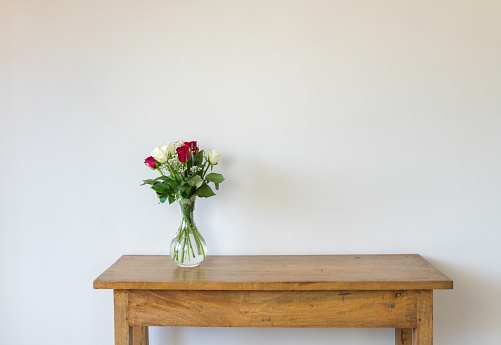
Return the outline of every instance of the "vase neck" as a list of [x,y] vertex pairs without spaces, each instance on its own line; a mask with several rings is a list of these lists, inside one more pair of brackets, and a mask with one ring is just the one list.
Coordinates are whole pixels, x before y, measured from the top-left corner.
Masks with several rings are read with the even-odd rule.
[[183,218],[182,222],[194,223],[193,213],[195,208],[195,206],[196,196],[192,196],[191,198],[179,199],[179,203]]

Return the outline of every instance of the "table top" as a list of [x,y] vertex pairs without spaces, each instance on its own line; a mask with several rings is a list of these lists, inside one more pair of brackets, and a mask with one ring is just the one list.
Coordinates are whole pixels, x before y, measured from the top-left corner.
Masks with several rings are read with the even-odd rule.
[[389,255],[310,255],[208,256],[200,266],[195,268],[180,268],[171,260],[170,256],[132,255],[124,255],[94,281],[94,289],[139,289],[162,290],[407,290],[430,289],[452,289],[453,281],[435,268],[418,254],[391,254]]

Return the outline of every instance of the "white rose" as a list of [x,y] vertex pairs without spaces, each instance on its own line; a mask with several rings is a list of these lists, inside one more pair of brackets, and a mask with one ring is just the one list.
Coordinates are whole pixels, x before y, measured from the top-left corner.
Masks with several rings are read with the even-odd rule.
[[176,154],[176,150],[177,146],[175,142],[172,142],[167,145],[166,153],[167,152],[171,154],[171,155],[175,155]]
[[167,160],[167,154],[165,150],[164,151],[161,147],[157,147],[152,151],[151,156],[157,161],[160,163],[165,163]]
[[176,142],[172,142],[170,143],[161,145],[160,148],[162,150],[169,156],[173,156],[176,155],[177,151],[176,150],[177,146]]
[[166,144],[161,145],[159,148],[165,152],[167,153],[169,152],[168,149],[168,144],[164,143]]
[[207,149],[206,151],[209,162],[214,165],[218,163],[218,161],[222,158],[221,153],[215,150]]

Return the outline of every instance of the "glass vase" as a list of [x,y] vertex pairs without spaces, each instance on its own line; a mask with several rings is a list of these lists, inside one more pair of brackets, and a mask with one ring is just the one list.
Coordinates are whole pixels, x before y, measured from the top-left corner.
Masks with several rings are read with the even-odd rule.
[[178,200],[182,214],[181,223],[176,235],[171,242],[170,247],[170,254],[172,259],[181,267],[197,267],[204,260],[207,254],[207,247],[204,239],[198,230],[194,221],[194,213],[196,196],[192,196],[191,198],[181,199]]

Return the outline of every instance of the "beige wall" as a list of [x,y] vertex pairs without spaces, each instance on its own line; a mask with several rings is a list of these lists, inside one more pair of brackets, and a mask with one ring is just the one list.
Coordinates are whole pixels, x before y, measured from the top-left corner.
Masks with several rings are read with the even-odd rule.
[[[113,344],[112,297],[110,291],[92,291],[92,280],[122,254],[165,254],[180,217],[176,206],[158,205],[152,192],[139,185],[141,180],[155,175],[141,164],[154,146],[176,139],[197,140],[203,148],[215,148],[225,155],[219,169],[227,179],[216,197],[198,202],[196,219],[212,254],[420,253],[455,280],[455,290],[435,293],[435,343],[445,345],[495,344],[500,340],[501,240],[501,116],[501,1],[317,1],[236,1],[0,0],[0,344]],[[152,329],[151,344],[282,344],[390,344],[393,336],[392,330]]]

